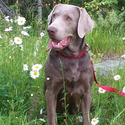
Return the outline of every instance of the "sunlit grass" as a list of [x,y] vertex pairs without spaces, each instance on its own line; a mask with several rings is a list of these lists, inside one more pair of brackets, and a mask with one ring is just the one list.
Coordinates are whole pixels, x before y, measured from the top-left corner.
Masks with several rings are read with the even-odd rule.
[[117,32],[115,31],[110,30],[112,31],[109,30],[111,29],[102,29],[97,27],[94,29],[93,30],[91,34],[90,33],[88,38],[87,36],[86,42],[90,45],[90,50],[91,48],[92,52],[96,54],[101,53],[104,55],[109,56],[120,56],[125,53],[125,42],[121,39],[123,38],[125,34],[124,33],[125,31],[123,30]]

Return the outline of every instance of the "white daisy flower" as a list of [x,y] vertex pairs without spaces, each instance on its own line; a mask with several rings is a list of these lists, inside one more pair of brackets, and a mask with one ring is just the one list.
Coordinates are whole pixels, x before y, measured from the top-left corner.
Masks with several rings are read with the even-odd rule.
[[30,26],[26,26],[28,27],[23,27],[23,29],[30,29],[32,27]]
[[125,55],[122,55],[121,58],[125,58]]
[[2,39],[2,36],[0,34],[0,39]]
[[42,64],[36,64],[32,66],[32,70],[38,71],[42,68]]
[[5,21],[9,22],[10,20],[9,21],[9,16],[7,16],[3,19],[5,19]]
[[11,17],[7,16],[3,19],[5,19],[5,21],[10,22],[12,23],[13,21],[14,20],[9,18]]
[[9,44],[10,46],[14,45],[14,41],[12,40],[11,39]]
[[11,24],[13,21],[13,19],[10,19]]
[[30,95],[33,96],[33,94]]
[[40,34],[40,37],[43,37],[44,35],[44,33],[42,31]]
[[30,73],[31,78],[35,79],[39,77],[39,75],[40,75],[38,71],[35,71],[33,69]]
[[31,36],[25,31],[21,31],[21,34],[27,36]]
[[28,65],[27,64],[23,64],[23,69],[24,71],[28,71]]
[[5,28],[4,32],[5,30],[5,32],[12,31],[12,29],[6,28]]
[[41,109],[40,112],[41,116],[43,112],[43,109]]
[[76,119],[80,122],[82,122],[83,121],[83,117],[81,116],[77,116]]
[[26,19],[24,17],[20,17],[20,15],[17,20],[17,24],[20,25],[24,25],[26,23]]
[[125,40],[125,37],[123,37],[122,40]]
[[124,86],[122,91],[125,93],[125,88]]
[[9,60],[10,59],[13,57],[9,56]]
[[23,41],[22,40],[20,37],[15,37],[14,39],[14,43],[18,44],[22,44]]
[[115,79],[116,81],[120,80],[121,76],[119,75],[115,75],[114,77],[114,81]]
[[91,124],[94,125],[98,124],[99,121],[98,118],[94,118],[91,120]]
[[5,28],[4,32],[5,30],[5,32],[12,31],[13,27],[8,27],[10,28]]
[[100,87],[99,86],[98,92],[101,93],[105,93],[107,91],[105,90]]
[[42,118],[38,119],[43,122],[47,122],[43,119]]

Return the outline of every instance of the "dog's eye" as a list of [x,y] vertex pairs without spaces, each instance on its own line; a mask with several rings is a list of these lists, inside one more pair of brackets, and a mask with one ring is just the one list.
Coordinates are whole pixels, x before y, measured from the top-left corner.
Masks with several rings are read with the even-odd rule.
[[53,13],[52,18],[55,18],[56,16],[56,14],[54,14]]
[[66,15],[66,20],[69,21],[73,20],[72,19],[71,17],[67,16]]

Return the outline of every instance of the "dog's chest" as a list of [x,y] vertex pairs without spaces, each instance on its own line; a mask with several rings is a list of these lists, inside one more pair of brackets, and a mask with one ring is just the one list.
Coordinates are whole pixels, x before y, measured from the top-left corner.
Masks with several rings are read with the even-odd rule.
[[47,58],[46,73],[46,77],[50,77],[48,78],[55,80],[56,78],[56,81],[62,81],[64,75],[64,78],[65,82],[72,83],[70,84],[78,82],[82,77],[83,76],[83,72],[85,72],[88,66],[88,59],[84,57],[87,57],[85,56],[81,58],[75,59],[70,59],[64,58],[60,56],[58,56],[58,54],[52,51],[50,54],[48,60]]
[[63,66],[64,75],[66,80],[70,82],[75,82],[79,80],[81,72],[79,69],[80,69],[79,61],[77,60],[69,60],[69,61],[64,63]]
[[78,61],[76,62],[72,62],[74,61],[70,62],[68,66],[65,68],[70,71],[73,76],[74,74],[75,76],[76,72],[78,72],[79,65]]

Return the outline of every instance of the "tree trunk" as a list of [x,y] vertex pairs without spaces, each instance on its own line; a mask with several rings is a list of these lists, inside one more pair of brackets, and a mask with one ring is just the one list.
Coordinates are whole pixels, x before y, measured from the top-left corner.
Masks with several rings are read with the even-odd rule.
[[39,35],[42,30],[42,0],[38,0],[38,16],[39,26],[38,37]]
[[84,1],[82,0],[82,8],[84,4]]
[[0,9],[3,13],[4,15],[9,16],[10,16],[12,19],[15,15],[14,11],[13,11],[7,6],[5,2],[2,1],[4,0],[0,0]]

